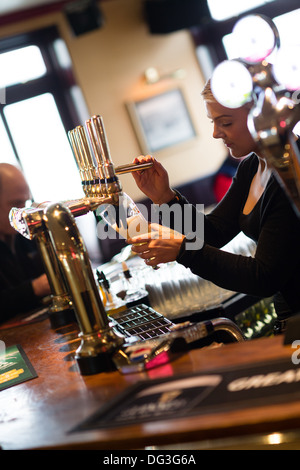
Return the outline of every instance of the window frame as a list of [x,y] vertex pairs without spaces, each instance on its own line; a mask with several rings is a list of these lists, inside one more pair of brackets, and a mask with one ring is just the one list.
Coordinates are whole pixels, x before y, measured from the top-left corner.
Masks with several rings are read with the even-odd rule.
[[264,15],[272,19],[273,18],[300,8],[299,0],[285,0],[283,3],[282,0],[274,0],[273,2],[265,4],[242,13],[241,14],[225,20],[219,21],[212,19],[207,21],[205,25],[200,27],[196,27],[191,30],[191,33],[196,47],[201,46],[206,46],[211,57],[214,67],[224,60],[228,59],[222,40],[225,35],[232,33],[233,27],[240,18],[250,14],[259,14]]
[[4,112],[5,106],[34,97],[47,92],[52,93],[66,133],[80,123],[80,118],[70,93],[71,88],[77,84],[71,67],[67,68],[62,68],[59,63],[54,48],[54,42],[58,39],[62,39],[56,26],[50,26],[45,28],[16,35],[0,39],[0,53],[8,52],[32,45],[37,46],[40,50],[47,69],[46,74],[36,79],[30,80],[28,82],[11,85],[6,87],[5,93],[6,97],[6,102],[0,104],[0,114],[17,160],[22,167],[22,163],[13,140]]

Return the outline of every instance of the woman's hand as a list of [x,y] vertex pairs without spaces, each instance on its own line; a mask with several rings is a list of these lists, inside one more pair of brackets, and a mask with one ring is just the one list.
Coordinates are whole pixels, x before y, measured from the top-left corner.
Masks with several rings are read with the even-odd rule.
[[127,240],[127,243],[132,244],[132,251],[137,254],[143,259],[144,259],[147,265],[151,266],[155,266],[161,263],[171,262],[176,260],[182,243],[185,237],[184,235],[169,228],[154,223],[149,225],[149,233],[144,234]]
[[150,168],[145,170],[132,172],[132,175],[136,183],[140,190],[156,204],[161,204],[166,203],[170,201],[174,198],[174,194],[173,190],[169,187],[169,179],[168,174],[164,167],[153,157],[149,155],[144,156],[140,156],[135,158],[133,164],[153,162],[153,166]]

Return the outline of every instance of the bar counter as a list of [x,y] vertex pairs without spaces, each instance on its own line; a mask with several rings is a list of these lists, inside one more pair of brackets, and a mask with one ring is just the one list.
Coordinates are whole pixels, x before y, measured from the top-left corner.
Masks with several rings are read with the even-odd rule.
[[72,324],[56,330],[51,329],[49,319],[32,324],[0,330],[0,339],[5,342],[6,347],[13,345],[20,344],[39,377],[0,391],[0,445],[3,450],[40,449],[144,449],[150,446],[161,448],[174,448],[182,449],[189,443],[196,448],[208,448],[223,439],[233,439],[233,447],[238,448],[240,439],[263,434],[293,432],[297,435],[300,424],[300,400],[276,405],[266,402],[264,406],[248,409],[229,410],[221,413],[208,413],[187,418],[179,418],[94,431],[86,431],[69,434],[69,431],[127,388],[138,381],[196,372],[212,371],[234,365],[247,365],[280,358],[289,358],[295,350],[288,346],[283,346],[283,336],[257,339],[240,343],[225,344],[219,347],[206,347],[189,351],[174,361],[150,371],[124,375],[117,371],[86,376],[82,376],[78,371],[73,355],[79,344],[76,325]]

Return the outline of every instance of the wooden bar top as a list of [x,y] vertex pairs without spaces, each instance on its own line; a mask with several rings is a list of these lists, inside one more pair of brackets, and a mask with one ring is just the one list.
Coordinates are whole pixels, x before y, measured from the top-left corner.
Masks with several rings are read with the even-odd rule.
[[2,449],[140,449],[150,446],[166,446],[178,443],[196,442],[261,433],[268,433],[300,429],[300,401],[274,405],[267,404],[257,408],[233,410],[226,412],[160,421],[156,421],[111,429],[105,429],[69,434],[70,430],[87,418],[114,397],[136,382],[192,372],[212,371],[234,365],[247,365],[266,360],[291,357],[294,350],[290,347],[283,345],[283,337],[264,338],[238,343],[225,344],[217,348],[207,347],[190,351],[174,361],[150,371],[125,375],[117,371],[86,376],[79,375],[74,358],[74,353],[79,344],[76,326],[72,324],[56,330],[51,329],[49,320],[47,319],[33,324],[0,330],[0,339],[8,346],[20,344],[37,373],[38,377],[0,392],[0,444]]

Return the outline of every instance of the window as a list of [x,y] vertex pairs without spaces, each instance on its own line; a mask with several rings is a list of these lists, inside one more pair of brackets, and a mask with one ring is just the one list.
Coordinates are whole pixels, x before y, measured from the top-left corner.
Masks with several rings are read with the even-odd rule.
[[23,171],[30,187],[33,199],[38,202],[49,200],[65,200],[83,196],[80,179],[66,133],[87,117],[84,102],[79,88],[76,84],[72,72],[72,64],[65,43],[59,36],[55,27],[6,39],[0,41],[0,86],[5,93],[0,105],[0,128],[1,150],[0,161],[19,165]]
[[2,118],[0,118],[0,130],[1,152],[1,156],[0,161],[8,163],[19,166],[19,163],[17,159],[9,138]]
[[[295,34],[295,32],[299,26],[300,18],[300,9],[272,18],[278,30],[282,47],[300,45],[300,36]],[[226,53],[228,58],[231,59],[238,57],[238,50],[236,42],[232,40],[232,33],[224,36],[222,40],[225,48]],[[273,60],[271,56],[269,56],[268,61],[271,62]],[[263,43],[264,38],[260,36],[260,39]]]
[[[229,40],[233,29],[239,17],[250,14],[262,14],[272,19],[276,19],[276,23],[283,36],[281,41],[288,42],[287,35],[295,41],[298,31],[299,17],[293,17],[294,13],[299,9],[299,0],[286,0],[283,2],[280,0],[246,0],[242,2],[238,2],[235,0],[229,0],[225,2],[222,0],[207,0],[211,18],[206,20],[205,27],[193,28],[192,32],[196,46],[197,54],[206,79],[214,67],[220,62],[235,55],[235,45]],[[289,29],[284,25],[290,24]],[[211,60],[207,61],[208,56]]]
[[[239,17],[249,14],[262,14],[272,19],[277,27],[279,32],[282,47],[289,46],[291,51],[291,46],[300,48],[300,37],[298,32],[300,19],[300,15],[299,0],[286,0],[283,2],[280,0],[246,0],[242,2],[238,2],[235,0],[207,0],[209,9],[211,16],[211,20],[204,29],[200,29],[195,28],[192,32],[196,46],[196,52],[205,80],[210,77],[216,65],[224,60],[236,58],[239,56],[239,46],[233,38],[232,31]],[[300,136],[300,122],[295,126],[295,132]],[[268,57],[268,61],[273,62],[276,50]],[[293,74],[299,69],[299,59]],[[259,39],[265,44],[264,38],[260,35]]]
[[275,0],[265,0],[267,1],[259,0],[243,0],[243,2],[238,2],[235,0],[227,0],[225,3],[224,0],[207,0],[210,13],[213,19],[218,20],[225,20],[241,14],[253,9],[259,6],[264,5]]
[[23,48],[0,54],[0,67],[1,71],[0,82],[0,87],[5,87],[21,83],[25,83],[31,80],[36,79],[46,74],[47,69],[40,50],[37,46],[32,45]]
[[[280,38],[280,43],[281,47],[285,48],[290,46],[293,49],[298,46],[300,51],[300,36],[294,33],[299,26],[300,18],[300,9],[295,10],[273,18],[273,20],[278,30]],[[231,59],[238,57],[238,46],[234,40],[233,41],[232,33],[224,36],[222,40],[228,58]],[[273,63],[276,55],[276,50],[268,56],[268,62]],[[298,135],[300,135],[300,122],[294,127],[294,132]],[[260,39],[264,44],[264,38],[260,35]]]
[[50,93],[45,93],[37,96],[8,105],[4,109],[4,114],[19,156],[21,160],[23,170],[30,187],[34,199],[40,202],[46,200],[50,201],[72,199],[81,196],[81,182],[58,110],[55,101],[54,96]]

